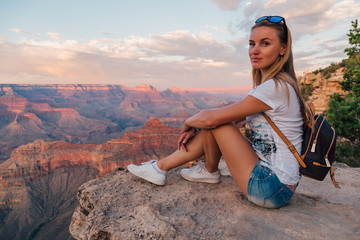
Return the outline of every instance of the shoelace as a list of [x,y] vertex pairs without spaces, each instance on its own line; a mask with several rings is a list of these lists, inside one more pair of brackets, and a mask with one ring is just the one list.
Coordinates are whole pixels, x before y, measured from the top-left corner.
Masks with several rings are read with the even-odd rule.
[[205,163],[201,161],[195,168],[194,170],[198,173],[200,173],[202,170],[204,164]]

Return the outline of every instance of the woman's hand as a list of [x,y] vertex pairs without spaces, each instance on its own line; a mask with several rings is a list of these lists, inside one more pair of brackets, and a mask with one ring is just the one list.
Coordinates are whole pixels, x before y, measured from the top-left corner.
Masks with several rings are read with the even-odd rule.
[[184,133],[192,129],[194,129],[194,127],[189,126],[187,122],[189,118],[184,122],[183,127],[181,132]]
[[184,124],[184,129],[183,127],[182,133],[178,141],[178,150],[180,151],[182,147],[186,152],[187,150],[186,145],[189,139],[190,139],[196,135],[196,129],[188,126]]

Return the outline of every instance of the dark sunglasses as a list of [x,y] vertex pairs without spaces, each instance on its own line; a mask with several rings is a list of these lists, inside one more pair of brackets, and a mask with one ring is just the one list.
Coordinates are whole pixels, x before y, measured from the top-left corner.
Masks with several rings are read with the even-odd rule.
[[284,29],[286,37],[287,40],[287,28],[285,20],[286,19],[280,16],[264,16],[259,18],[254,22],[256,23],[266,20],[269,22],[274,23],[279,23],[283,21],[284,25]]

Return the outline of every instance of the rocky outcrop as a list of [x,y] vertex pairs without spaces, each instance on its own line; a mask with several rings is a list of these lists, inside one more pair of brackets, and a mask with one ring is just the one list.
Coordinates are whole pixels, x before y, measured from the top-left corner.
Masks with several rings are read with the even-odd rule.
[[181,179],[178,169],[170,171],[165,186],[159,187],[138,178],[123,169],[118,170],[104,177],[87,182],[79,188],[77,195],[80,206],[75,209],[70,226],[70,233],[77,239],[226,239],[357,239],[360,235],[360,168],[336,167],[336,177],[342,188],[338,189],[334,188],[330,178],[326,178],[323,183],[303,177],[294,196],[288,205],[280,209],[266,209],[256,206],[248,201],[240,191],[230,176],[222,176],[221,184],[192,183]]
[[308,73],[301,77],[299,77],[299,82],[302,83],[307,84],[313,88],[313,91],[311,95],[308,100],[314,104],[316,112],[317,113],[323,114],[328,107],[328,103],[330,99],[330,95],[335,93],[339,93],[340,95],[344,95],[345,93],[341,88],[340,81],[343,81],[344,68],[340,68],[331,74],[330,78],[325,78],[321,72],[317,73],[318,74],[312,73]]

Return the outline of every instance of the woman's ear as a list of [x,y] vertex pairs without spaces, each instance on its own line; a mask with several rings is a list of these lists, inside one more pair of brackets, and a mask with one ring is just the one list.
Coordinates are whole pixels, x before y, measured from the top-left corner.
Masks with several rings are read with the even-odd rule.
[[281,47],[280,51],[280,55],[283,56],[286,52],[286,46],[284,43]]

